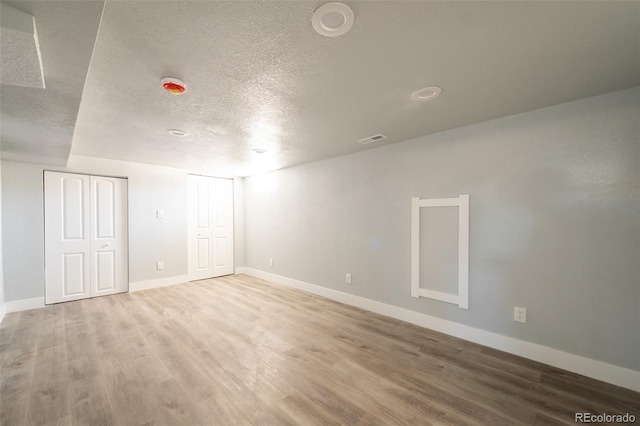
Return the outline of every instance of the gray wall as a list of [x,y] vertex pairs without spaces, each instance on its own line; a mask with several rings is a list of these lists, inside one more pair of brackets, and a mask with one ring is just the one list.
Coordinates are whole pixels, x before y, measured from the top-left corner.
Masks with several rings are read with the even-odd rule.
[[2,246],[2,192],[2,173],[1,160],[0,163],[0,322],[5,315],[4,298],[4,280]]
[[[72,156],[66,169],[49,167],[36,164],[2,161],[2,203],[4,210],[2,219],[5,273],[5,301],[12,301],[44,296],[44,239],[43,196],[43,170],[56,170],[103,175],[127,177],[129,202],[129,274],[130,282],[159,279],[187,274],[187,181],[187,171],[141,164],[76,156]],[[236,246],[236,267],[242,266],[244,248],[242,239]],[[242,204],[242,179],[234,179],[241,188],[236,189],[235,202]],[[154,269],[158,260],[165,261],[165,269],[160,271]],[[164,209],[164,219],[156,219],[156,209]]]
[[245,240],[244,227],[245,229],[244,220],[245,213],[244,206],[244,178],[236,177],[234,180],[234,260],[236,268],[245,266]]
[[[639,371],[640,367],[640,130],[640,88],[636,88],[487,122],[408,141],[245,179],[246,265],[250,267],[353,294]],[[445,302],[410,298],[410,198],[452,197],[465,192],[471,196],[470,252],[470,309],[465,311]],[[513,305],[527,307],[527,324],[513,322]],[[353,284],[344,284],[346,272],[353,273]],[[273,180],[274,190],[261,189],[268,180]]]

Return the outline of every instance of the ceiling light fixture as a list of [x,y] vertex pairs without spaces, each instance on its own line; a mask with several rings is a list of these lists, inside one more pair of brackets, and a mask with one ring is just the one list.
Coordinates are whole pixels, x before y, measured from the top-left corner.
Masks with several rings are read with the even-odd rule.
[[167,132],[173,136],[182,137],[188,136],[188,132],[178,129],[168,129]]
[[161,80],[162,87],[168,92],[175,95],[180,95],[186,91],[186,84],[182,81],[176,78],[172,77],[163,77]]
[[442,92],[442,88],[435,86],[426,87],[417,91],[412,94],[413,99],[422,101],[434,99],[436,97]]
[[265,154],[267,151],[264,149],[252,149],[252,152],[258,154]]
[[315,31],[324,36],[330,37],[334,37],[342,35],[346,33],[352,28],[354,21],[354,14],[351,8],[345,4],[337,2],[330,2],[319,7],[314,13],[312,19],[312,24]]

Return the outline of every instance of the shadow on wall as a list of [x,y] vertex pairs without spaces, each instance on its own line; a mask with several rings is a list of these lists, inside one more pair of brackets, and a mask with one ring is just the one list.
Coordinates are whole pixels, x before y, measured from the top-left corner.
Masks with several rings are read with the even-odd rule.
[[[640,340],[636,327],[640,320],[637,309],[639,300],[638,277],[633,275],[635,261],[633,246],[638,230],[629,225],[632,221],[623,216],[633,214],[632,200],[619,199],[602,187],[602,191],[594,191],[594,182],[571,179],[571,170],[564,171],[548,168],[523,176],[518,172],[522,185],[498,184],[514,181],[505,176],[495,179],[497,184],[492,196],[501,201],[484,200],[488,205],[496,206],[495,210],[486,213],[495,216],[490,225],[495,228],[481,231],[484,242],[480,249],[486,252],[485,259],[493,259],[493,265],[489,267],[501,293],[493,296],[527,308],[527,323],[535,323],[535,327],[513,322],[509,326],[510,334],[527,341],[544,341],[546,345],[580,354],[593,354],[598,359],[616,359],[617,364],[638,370]],[[513,191],[517,188],[526,188],[521,191]],[[483,299],[492,295],[481,295]]]

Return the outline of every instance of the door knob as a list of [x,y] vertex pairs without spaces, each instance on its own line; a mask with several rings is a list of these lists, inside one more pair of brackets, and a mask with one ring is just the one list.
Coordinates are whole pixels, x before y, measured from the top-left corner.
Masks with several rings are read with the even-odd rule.
[[104,248],[108,247],[111,245],[107,243],[108,244],[105,244],[101,247]]

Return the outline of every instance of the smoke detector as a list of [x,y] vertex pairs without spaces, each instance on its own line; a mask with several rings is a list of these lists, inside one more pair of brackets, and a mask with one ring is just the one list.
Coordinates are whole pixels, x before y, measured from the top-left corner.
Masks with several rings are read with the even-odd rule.
[[172,77],[163,77],[161,80],[162,87],[168,92],[175,95],[180,95],[186,91],[186,84],[182,81],[176,78]]
[[315,31],[324,36],[330,37],[334,37],[342,35],[346,33],[352,28],[354,21],[354,14],[351,8],[345,4],[337,2],[330,2],[319,7],[314,13],[312,19],[312,24]]

